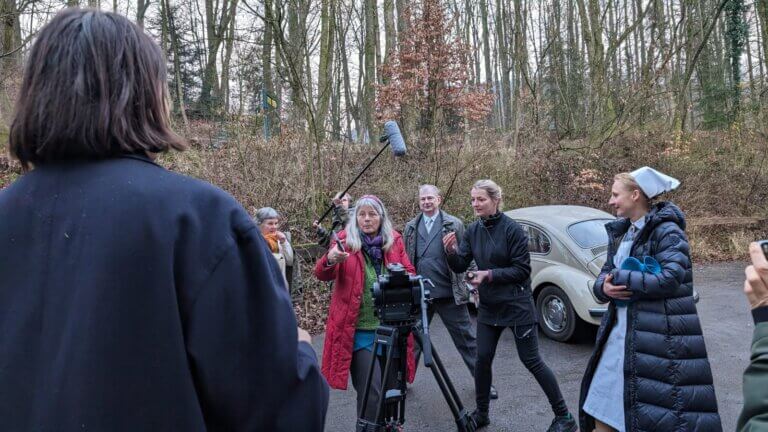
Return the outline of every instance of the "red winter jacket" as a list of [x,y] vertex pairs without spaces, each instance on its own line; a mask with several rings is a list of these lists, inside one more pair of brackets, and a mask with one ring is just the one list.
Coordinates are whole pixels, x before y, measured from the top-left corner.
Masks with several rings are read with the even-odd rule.
[[[322,281],[335,281],[333,289],[327,322],[321,369],[331,388],[346,390],[353,352],[354,334],[363,292],[365,276],[363,251],[358,251],[350,254],[346,261],[331,267],[327,266],[327,253],[317,261],[315,268],[315,276]],[[384,264],[401,263],[409,274],[415,274],[415,270],[406,253],[401,236],[398,232],[393,231],[394,243],[384,254]],[[413,336],[409,335],[407,364],[408,368],[408,382],[413,382],[415,374],[415,359],[413,353]],[[345,244],[346,232],[341,230],[337,236]]]

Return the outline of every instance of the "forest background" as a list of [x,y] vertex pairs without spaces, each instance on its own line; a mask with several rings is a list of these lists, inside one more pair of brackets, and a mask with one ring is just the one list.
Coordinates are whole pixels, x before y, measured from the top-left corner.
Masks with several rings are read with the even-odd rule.
[[[382,157],[352,190],[353,197],[372,192],[382,197],[399,228],[417,212],[417,184],[434,183],[444,191],[446,210],[471,221],[467,190],[476,178],[493,178],[505,189],[505,209],[544,204],[577,204],[606,209],[612,175],[648,164],[682,180],[682,188],[668,196],[686,212],[695,261],[743,259],[748,241],[768,235],[768,0],[86,0],[0,0],[0,134],[5,142],[25,57],[40,28],[61,8],[75,6],[101,8],[129,16],[158,42],[167,56],[174,128],[191,142],[189,151],[161,156],[163,166],[212,182],[234,195],[251,213],[263,205],[278,208],[301,253],[296,304],[302,324],[314,330],[321,327],[329,289],[309,277],[314,236],[311,224],[335,192],[343,188],[378,150],[383,121],[398,120],[409,147],[406,158]],[[0,151],[0,189],[22,174],[20,166]]]

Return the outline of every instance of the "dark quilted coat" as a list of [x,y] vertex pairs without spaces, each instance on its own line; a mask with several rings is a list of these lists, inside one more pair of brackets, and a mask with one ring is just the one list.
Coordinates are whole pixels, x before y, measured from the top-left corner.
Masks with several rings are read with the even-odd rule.
[[[629,219],[619,219],[606,225],[609,241],[607,260],[593,288],[595,294],[603,303],[610,300],[603,291],[603,280],[612,272],[615,285],[626,285],[633,294],[627,312],[627,329],[625,345],[624,388],[625,425],[627,431],[710,432],[722,430],[705,344],[693,297],[693,280],[688,241],[685,232],[685,219],[681,210],[672,203],[664,202],[655,205],[647,216],[646,224],[637,236],[631,250],[631,256],[637,257],[652,256],[662,265],[662,272],[657,275],[614,268],[613,259],[622,238],[631,225]],[[580,403],[580,429],[586,431],[593,431],[594,419],[582,410],[602,351],[615,321],[617,307],[611,302],[598,332],[595,350],[588,364],[581,388]]]

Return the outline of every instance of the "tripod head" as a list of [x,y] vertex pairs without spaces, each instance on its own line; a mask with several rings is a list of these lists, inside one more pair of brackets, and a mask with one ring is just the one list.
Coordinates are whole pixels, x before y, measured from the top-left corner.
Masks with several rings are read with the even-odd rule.
[[[431,302],[429,286],[434,288],[434,282],[421,276],[410,276],[400,263],[394,263],[387,266],[389,274],[382,274],[373,286],[373,295],[375,312],[383,326],[400,327],[402,333],[410,333],[412,327],[418,327],[427,339],[429,338],[429,328],[427,316],[427,305]],[[429,367],[432,362],[431,344],[426,344],[423,351],[425,366]]]

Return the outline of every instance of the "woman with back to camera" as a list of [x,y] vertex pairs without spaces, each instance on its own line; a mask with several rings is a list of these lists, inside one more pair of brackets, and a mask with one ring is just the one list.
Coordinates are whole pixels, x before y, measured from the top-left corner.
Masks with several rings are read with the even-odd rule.
[[443,239],[450,267],[457,273],[465,272],[474,259],[478,268],[470,282],[479,291],[479,303],[477,323],[477,340],[478,354],[475,377],[477,408],[473,415],[476,423],[480,428],[490,424],[489,405],[491,378],[491,367],[499,339],[503,330],[508,327],[513,331],[519,358],[525,366],[534,376],[546,394],[555,416],[549,428],[549,432],[572,432],[577,429],[576,422],[568,411],[555,376],[541,358],[538,349],[537,323],[530,284],[530,259],[527,236],[516,222],[501,212],[502,196],[501,188],[492,180],[478,180],[471,189],[471,203],[475,214],[479,219],[468,226],[460,245],[454,233],[447,234]]
[[292,306],[276,263],[249,214],[230,195],[205,182],[173,173],[152,162],[155,154],[184,148],[183,140],[170,130],[165,59],[159,47],[137,26],[121,15],[95,10],[64,9],[39,31],[27,59],[9,139],[11,153],[27,171],[0,194],[0,413],[0,431],[255,431],[321,431],[328,402],[328,388],[320,373],[308,334],[297,327]]
[[[374,334],[380,322],[374,312],[372,288],[380,275],[386,273],[388,264],[400,263],[410,275],[416,273],[406,253],[401,235],[394,230],[385,207],[379,198],[373,195],[365,195],[358,200],[346,228],[337,234],[343,250],[335,243],[316,263],[315,274],[320,281],[334,281],[326,327],[326,334],[322,360],[322,371],[332,388],[346,390],[350,374],[357,397],[357,413],[366,408],[363,417],[373,422],[382,389],[394,388],[397,367],[390,368],[393,374],[382,379],[383,353],[373,353]],[[375,371],[367,404],[363,408],[362,403],[369,366],[375,358]],[[407,380],[412,383],[415,373],[415,364],[412,352],[412,336],[410,336],[407,357]]]
[[580,430],[589,432],[642,431],[719,432],[722,428],[717,408],[712,376],[693,295],[692,268],[684,213],[674,204],[668,201],[652,204],[650,200],[679,186],[680,182],[649,167],[644,167],[630,173],[621,173],[614,177],[609,204],[615,209],[618,219],[605,225],[609,241],[607,259],[593,287],[594,295],[602,302],[610,303],[599,329],[595,348],[582,381],[580,403]]

